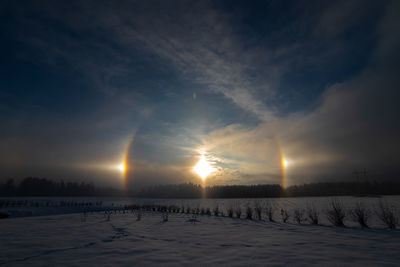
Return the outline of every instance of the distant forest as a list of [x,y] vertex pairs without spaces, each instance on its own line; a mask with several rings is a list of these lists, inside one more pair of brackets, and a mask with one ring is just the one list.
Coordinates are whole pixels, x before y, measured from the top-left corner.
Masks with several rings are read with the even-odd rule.
[[82,183],[72,182],[65,182],[62,180],[58,182],[44,178],[27,177],[18,184],[15,183],[13,179],[7,180],[4,184],[0,184],[0,196],[119,196],[123,193],[121,191],[113,188],[103,188],[95,187],[94,184],[81,182]]
[[279,185],[275,184],[253,185],[238,185],[212,186],[204,187],[190,183],[173,185],[160,185],[152,186],[136,191],[125,191],[112,188],[105,188],[97,187],[90,183],[84,183],[57,181],[50,180],[45,178],[27,177],[17,184],[12,178],[0,185],[0,196],[75,196],[126,196],[146,198],[250,198],[285,197],[320,196],[343,196],[394,195],[400,194],[400,182],[391,182],[387,181],[381,182],[336,182],[314,183],[291,186],[287,188],[283,188]]

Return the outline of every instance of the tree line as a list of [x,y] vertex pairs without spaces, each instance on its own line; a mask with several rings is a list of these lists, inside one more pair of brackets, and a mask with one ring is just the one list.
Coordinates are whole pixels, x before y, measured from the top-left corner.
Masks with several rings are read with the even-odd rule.
[[27,177],[18,184],[17,185],[13,179],[9,179],[4,183],[0,185],[0,196],[114,196],[121,195],[121,191],[111,188],[100,188],[96,187],[91,183],[77,182],[73,182],[55,181],[44,178],[31,177]]
[[342,196],[346,195],[355,196],[386,195],[395,195],[400,194],[400,182],[387,181],[359,182],[335,182],[313,183],[292,186],[284,188],[277,184],[244,185],[204,186],[190,183],[180,184],[155,185],[140,189],[124,191],[113,188],[105,188],[97,187],[91,183],[55,181],[44,178],[27,177],[18,184],[11,178],[0,185],[0,196],[126,196],[148,198],[252,198],[285,197],[320,196]]

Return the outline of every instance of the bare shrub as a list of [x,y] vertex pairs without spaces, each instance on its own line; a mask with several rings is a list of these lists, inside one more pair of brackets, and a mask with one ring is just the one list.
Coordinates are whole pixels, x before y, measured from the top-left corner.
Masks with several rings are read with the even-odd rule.
[[258,220],[262,220],[262,208],[260,202],[256,201],[254,204],[255,208],[254,207],[255,211],[255,216]]
[[296,208],[295,207],[293,214],[294,221],[298,223],[299,224],[300,224],[307,219],[305,217],[304,215],[305,211],[304,209]]
[[290,216],[286,209],[281,209],[281,214],[282,220],[284,223],[288,223],[287,222],[290,217]]
[[211,212],[210,208],[207,207],[206,210],[206,215],[211,216]]
[[237,218],[240,218],[242,213],[242,210],[240,204],[236,204],[235,209],[235,213]]
[[190,214],[191,212],[191,207],[189,206],[187,206],[186,210],[186,214]]
[[214,207],[213,212],[215,216],[219,216],[220,211],[219,210],[219,205],[218,204]]
[[229,217],[231,217],[232,219],[234,211],[232,206],[229,206],[227,209],[228,218]]
[[198,204],[194,212],[196,214],[200,214],[200,207]]
[[247,206],[246,211],[246,219],[252,220],[253,216],[253,211],[251,207],[249,206]]
[[104,216],[104,218],[107,220],[105,221],[110,221],[111,217],[111,212],[105,211]]
[[168,213],[163,213],[162,216],[162,220],[163,222],[167,222],[168,220],[168,215],[169,217]]
[[319,221],[319,211],[314,207],[316,206],[308,206],[307,209],[307,214],[308,220],[309,220],[311,224],[318,225]]
[[205,209],[203,206],[200,211],[200,215],[204,215],[205,213]]
[[332,199],[329,205],[327,212],[327,218],[334,226],[345,227],[344,222],[344,220],[346,216],[346,212],[342,202],[337,199]]
[[270,222],[274,222],[275,221],[274,219],[274,215],[276,208],[277,207],[273,204],[269,202],[267,202],[266,205],[266,215],[268,219]]
[[399,219],[397,215],[396,214],[396,210],[394,206],[389,204],[386,202],[380,201],[376,213],[378,217],[387,228],[391,229],[395,229],[397,224],[399,224]]
[[371,211],[364,206],[363,204],[359,203],[357,203],[355,207],[350,211],[350,216],[352,220],[358,223],[359,223],[362,228],[369,228],[368,223],[368,221],[371,215]]

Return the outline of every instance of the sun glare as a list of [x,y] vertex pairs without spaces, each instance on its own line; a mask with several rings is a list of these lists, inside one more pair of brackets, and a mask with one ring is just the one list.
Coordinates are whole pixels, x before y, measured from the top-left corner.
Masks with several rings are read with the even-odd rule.
[[204,179],[211,173],[215,171],[215,167],[214,169],[202,154],[199,161],[193,169],[202,179]]

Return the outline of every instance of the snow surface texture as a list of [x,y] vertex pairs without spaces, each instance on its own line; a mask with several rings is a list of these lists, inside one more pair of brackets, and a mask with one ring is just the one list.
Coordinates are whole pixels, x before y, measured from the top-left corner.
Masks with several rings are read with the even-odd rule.
[[326,226],[300,225],[289,223],[259,221],[224,217],[170,213],[166,222],[161,212],[142,212],[141,220],[137,221],[137,213],[127,213],[112,213],[108,221],[103,212],[87,213],[87,217],[80,213],[60,215],[12,218],[0,220],[0,266],[32,265],[37,266],[91,266],[95,265],[106,266],[128,266],[137,265],[141,266],[212,265],[239,266],[269,265],[323,265],[345,266],[358,265],[376,266],[389,265],[398,266],[400,262],[400,231],[396,230],[345,228]]

